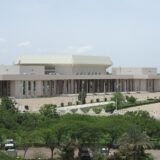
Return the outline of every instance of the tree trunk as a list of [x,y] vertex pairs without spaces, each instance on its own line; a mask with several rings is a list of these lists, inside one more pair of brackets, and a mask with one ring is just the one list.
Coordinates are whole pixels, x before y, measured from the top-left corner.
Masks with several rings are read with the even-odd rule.
[[28,149],[29,148],[25,148],[24,151],[24,156],[23,154],[24,160]]
[[54,148],[50,148],[51,150],[51,160],[53,160],[53,154]]

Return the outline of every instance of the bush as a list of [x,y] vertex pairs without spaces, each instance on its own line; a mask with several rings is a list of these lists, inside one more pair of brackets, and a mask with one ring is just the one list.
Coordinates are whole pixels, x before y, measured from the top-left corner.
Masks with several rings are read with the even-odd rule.
[[68,106],[72,106],[72,102],[68,102]]
[[62,101],[61,106],[62,107],[64,107],[64,103]]
[[92,110],[97,114],[99,114],[102,110],[102,108],[93,108]]
[[25,110],[29,110],[29,106],[27,105],[24,106]]
[[113,112],[116,108],[114,104],[112,103],[106,105],[105,106],[104,108],[105,112],[109,112],[113,113]]
[[106,96],[104,99],[105,103],[107,100]]
[[79,101],[76,101],[76,105],[79,105]]
[[97,97],[96,102],[100,102],[100,99],[98,98]]
[[90,103],[94,103],[94,100],[92,99],[91,98]]
[[128,97],[130,96],[126,96],[126,99],[129,103],[134,104],[136,102],[136,98],[132,96]]
[[43,104],[45,105],[41,106],[40,111],[39,109],[40,114],[44,116],[44,117],[51,118],[59,118],[59,116],[56,109],[57,105],[49,104]]
[[125,101],[125,98],[123,94],[119,92],[115,92],[117,93],[114,93],[112,98],[110,99],[115,102],[116,102],[118,106],[122,105]]

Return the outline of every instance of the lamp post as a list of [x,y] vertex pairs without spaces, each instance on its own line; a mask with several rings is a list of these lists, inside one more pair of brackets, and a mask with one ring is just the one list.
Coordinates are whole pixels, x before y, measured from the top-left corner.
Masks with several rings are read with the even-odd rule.
[[118,110],[118,100],[117,96],[118,90],[120,84],[117,83],[116,86],[116,110]]
[[84,83],[86,82],[82,81],[82,85],[81,94],[81,102],[83,105],[83,100],[84,96],[83,98],[84,94]]

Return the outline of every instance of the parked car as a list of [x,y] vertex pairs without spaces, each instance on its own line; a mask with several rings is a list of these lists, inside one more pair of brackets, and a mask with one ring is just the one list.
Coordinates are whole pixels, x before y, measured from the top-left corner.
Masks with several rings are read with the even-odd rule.
[[9,149],[14,149],[14,144],[10,144],[9,143],[5,144],[5,150],[7,151]]
[[101,155],[106,156],[110,153],[109,152],[108,149],[103,147],[103,149],[102,147],[100,151]]
[[82,148],[79,152],[79,154],[80,160],[92,160],[92,155],[88,148]]
[[14,149],[15,147],[13,139],[7,139],[5,145],[4,146],[5,150]]

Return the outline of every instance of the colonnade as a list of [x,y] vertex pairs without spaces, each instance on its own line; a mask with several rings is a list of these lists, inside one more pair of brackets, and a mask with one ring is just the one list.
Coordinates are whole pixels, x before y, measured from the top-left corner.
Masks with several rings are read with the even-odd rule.
[[0,81],[0,97],[6,96],[10,96],[10,81]]
[[155,86],[154,85],[154,80],[150,80],[122,79],[95,79],[91,79],[93,80],[87,79],[79,80],[60,80],[40,81],[26,81],[25,84],[25,88],[23,85],[23,94],[28,96],[35,97],[41,96],[48,97],[65,94],[78,94],[84,87],[84,90],[88,93],[100,93],[115,92],[117,91],[122,92],[141,91],[154,91]]
[[[37,97],[50,97],[65,94],[77,94],[81,91],[83,87],[86,92],[89,93],[103,93],[120,91],[121,92],[142,91],[148,91],[152,92],[156,91],[160,91],[160,85],[160,80],[148,79],[97,79],[81,79],[77,80],[47,80],[43,81],[39,80],[33,81],[16,81],[13,83],[16,86],[10,85],[11,81],[0,81],[0,97],[5,96],[13,96],[20,98]],[[11,89],[12,91],[12,95],[11,94]]]

